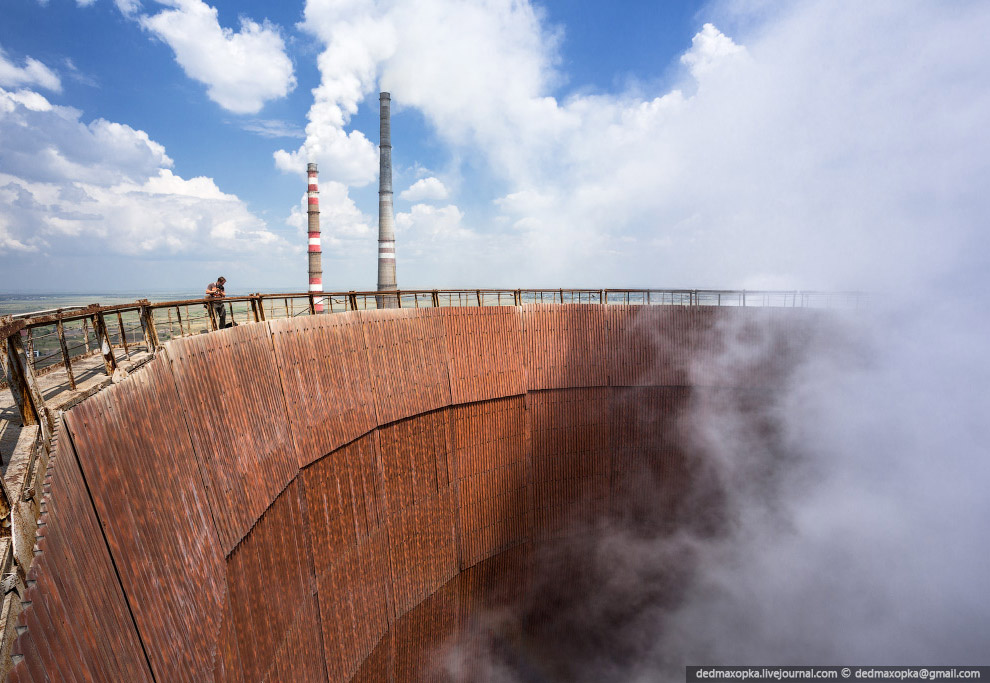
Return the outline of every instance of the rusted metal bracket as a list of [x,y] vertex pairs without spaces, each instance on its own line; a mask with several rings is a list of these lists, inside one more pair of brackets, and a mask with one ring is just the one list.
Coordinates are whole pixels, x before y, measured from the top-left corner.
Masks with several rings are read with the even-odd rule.
[[63,360],[63,361],[71,390],[76,390],[77,387],[71,365],[71,358],[66,341],[61,311],[60,311],[56,322],[57,332]]
[[142,299],[139,313],[142,327],[144,334],[148,353],[154,353],[160,345],[154,322],[153,309],[147,299]]
[[11,497],[7,488],[4,478],[0,476],[0,537],[7,537],[11,536],[11,526],[12,528],[11,514],[12,508]]
[[219,329],[215,310],[212,301],[207,301],[205,305],[212,330],[215,331]]
[[19,330],[6,337],[5,349],[7,361],[5,365],[7,383],[19,412],[22,424],[26,426],[38,423],[35,404],[25,374],[30,371],[20,359],[22,351]]
[[261,322],[266,320],[264,306],[264,302],[259,292],[250,296],[249,300],[255,322]]
[[38,385],[32,368],[26,357],[20,338],[20,333],[16,332],[6,338],[7,369],[6,373],[9,386],[20,414],[23,425],[39,424],[46,443],[50,438],[52,425],[44,403],[43,395]]
[[96,333],[107,376],[112,376],[117,367],[117,363],[113,351],[112,345],[106,325],[105,319],[102,312],[98,312],[92,318],[94,329]]

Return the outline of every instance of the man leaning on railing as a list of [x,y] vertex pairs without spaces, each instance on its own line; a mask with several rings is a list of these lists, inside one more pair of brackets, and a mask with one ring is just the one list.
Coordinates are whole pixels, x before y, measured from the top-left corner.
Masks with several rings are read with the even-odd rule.
[[218,322],[219,329],[223,329],[227,327],[226,320],[226,310],[224,304],[225,291],[224,286],[226,279],[221,275],[216,281],[209,284],[206,289],[206,297],[211,300],[208,306],[212,306]]

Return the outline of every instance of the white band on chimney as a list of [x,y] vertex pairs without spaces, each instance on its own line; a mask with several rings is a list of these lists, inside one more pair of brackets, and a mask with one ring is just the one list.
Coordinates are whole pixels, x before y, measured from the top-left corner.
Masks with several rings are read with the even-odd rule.
[[379,258],[382,259],[395,259],[395,254],[391,253],[379,252]]
[[319,237],[314,237],[316,238],[310,237],[307,243],[311,246],[320,246],[321,242]]
[[309,290],[312,291],[322,292],[322,284],[318,284],[314,283],[315,284],[310,284]]

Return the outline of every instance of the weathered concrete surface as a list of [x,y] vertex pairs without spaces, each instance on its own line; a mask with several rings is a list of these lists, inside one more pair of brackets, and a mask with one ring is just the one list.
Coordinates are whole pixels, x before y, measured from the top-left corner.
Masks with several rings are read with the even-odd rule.
[[[212,335],[172,341],[145,368],[66,413],[67,429],[48,468],[37,557],[32,571],[10,680],[80,679],[181,681],[210,679],[247,681],[408,680],[424,669],[421,652],[492,589],[521,590],[527,574],[506,574],[534,549],[604,515],[618,515],[636,522],[644,495],[662,502],[658,513],[677,524],[693,476],[679,437],[678,415],[696,393],[735,391],[764,397],[814,329],[815,311],[535,304],[519,308],[431,309],[360,312],[241,326]],[[731,373],[717,372],[726,334],[763,338],[765,352],[735,363]],[[443,628],[417,631],[422,615]],[[461,574],[469,578],[453,594],[450,579]]]

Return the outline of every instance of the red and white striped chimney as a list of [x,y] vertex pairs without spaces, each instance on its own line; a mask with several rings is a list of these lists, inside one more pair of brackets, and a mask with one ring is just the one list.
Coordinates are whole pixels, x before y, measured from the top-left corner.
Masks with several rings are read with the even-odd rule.
[[[308,175],[308,189],[307,193],[308,207],[308,248],[309,270],[309,291],[323,293],[322,280],[321,247],[320,236],[319,195],[316,163],[309,163],[307,167]],[[323,297],[314,298],[314,309],[318,313],[323,311]]]

